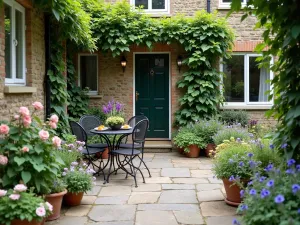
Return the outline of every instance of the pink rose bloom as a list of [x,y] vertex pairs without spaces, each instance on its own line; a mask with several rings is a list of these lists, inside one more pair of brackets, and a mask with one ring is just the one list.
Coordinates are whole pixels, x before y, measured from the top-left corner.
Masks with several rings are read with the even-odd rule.
[[46,215],[46,211],[44,207],[40,206],[42,207],[38,207],[36,210],[36,214],[40,217],[44,217]]
[[29,148],[26,146],[25,145],[22,149],[22,152],[26,153],[29,152]]
[[61,140],[58,136],[54,136],[52,139],[52,144],[53,142],[54,146],[59,147],[61,146]]
[[49,124],[52,129],[56,129],[57,127],[57,123],[50,121],[49,120]]
[[2,155],[0,155],[0,165],[6,165],[8,162],[8,158],[6,156]]
[[21,117],[20,116],[16,114],[15,116],[14,114],[14,119],[17,120]]
[[47,140],[49,137],[49,132],[44,130],[40,130],[42,131],[39,131],[39,137],[43,140]]
[[37,102],[35,102],[32,104],[35,109],[38,110],[42,110],[44,108],[42,104],[43,103]]
[[5,135],[9,133],[9,127],[5,124],[1,124],[0,127],[0,134],[4,134]]
[[50,212],[51,211],[52,213],[53,209],[53,206],[48,202],[44,203],[46,204]]
[[23,124],[25,127],[29,127],[32,122],[31,117],[29,116],[25,116],[23,119]]
[[2,197],[6,195],[7,191],[5,190],[1,190],[0,188],[0,197]]
[[58,116],[54,114],[50,117],[50,121],[56,123],[58,123],[59,118],[58,117]]
[[22,116],[29,116],[30,114],[30,113],[27,107],[20,107],[19,112]]
[[19,184],[14,187],[14,191],[19,192],[23,192],[27,190],[27,187],[23,184]]
[[20,195],[18,194],[12,194],[8,197],[12,200],[18,200],[20,197]]

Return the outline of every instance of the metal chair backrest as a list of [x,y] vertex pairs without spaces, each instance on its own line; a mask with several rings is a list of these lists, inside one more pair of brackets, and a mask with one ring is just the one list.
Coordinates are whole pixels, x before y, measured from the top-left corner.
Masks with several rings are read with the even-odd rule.
[[78,141],[82,141],[86,143],[87,141],[87,134],[85,130],[79,123],[72,121],[70,121],[70,125],[72,133],[72,134],[76,136],[77,140]]
[[149,124],[149,120],[146,116],[142,115],[138,115],[134,116],[128,120],[128,125],[132,126],[130,127],[135,127],[136,124],[140,121],[145,119],[148,120],[148,126]]
[[145,142],[146,134],[148,127],[149,123],[148,119],[144,119],[140,121],[135,125],[135,126],[133,130],[132,137],[133,143],[143,143]]
[[79,124],[83,127],[86,132],[88,136],[90,136],[95,135],[91,133],[90,130],[93,129],[98,126],[101,125],[101,121],[97,116],[91,115],[85,115],[81,117],[79,121]]

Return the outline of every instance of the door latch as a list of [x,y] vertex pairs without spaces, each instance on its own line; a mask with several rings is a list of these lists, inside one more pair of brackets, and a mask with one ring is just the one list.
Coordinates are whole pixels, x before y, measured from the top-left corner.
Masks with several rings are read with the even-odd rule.
[[138,101],[139,93],[137,90],[136,93],[135,100]]

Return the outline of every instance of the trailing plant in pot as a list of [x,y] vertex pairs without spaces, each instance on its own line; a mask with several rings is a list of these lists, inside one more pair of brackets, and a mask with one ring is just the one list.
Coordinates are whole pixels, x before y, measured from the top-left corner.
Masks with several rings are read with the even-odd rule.
[[7,225],[41,225],[46,217],[52,213],[53,208],[51,204],[47,202],[41,197],[36,196],[32,191],[26,193],[27,187],[22,184],[17,184],[13,189],[5,190],[0,190],[0,224]]
[[113,130],[117,130],[121,128],[125,121],[124,118],[124,105],[118,102],[116,102],[114,100],[110,101],[109,100],[108,104],[103,106],[102,108],[107,117],[105,124],[108,126]]
[[93,184],[96,179],[93,175],[94,171],[86,166],[86,164],[80,165],[76,162],[72,162],[70,168],[65,168],[63,173],[65,184],[66,182],[68,192],[64,197],[64,201],[67,205],[71,206],[75,206],[80,205],[81,201],[83,197],[83,193],[92,189]]

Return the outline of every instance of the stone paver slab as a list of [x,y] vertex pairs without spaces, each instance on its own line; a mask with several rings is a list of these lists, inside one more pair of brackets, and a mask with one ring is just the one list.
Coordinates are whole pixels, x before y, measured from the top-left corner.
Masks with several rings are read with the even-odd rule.
[[234,219],[238,219],[239,221],[240,217],[234,216],[217,216],[215,217],[210,217],[206,218],[206,224],[209,225],[221,225],[219,224],[226,225],[232,225],[233,218]]
[[194,184],[205,183],[209,183],[207,179],[205,178],[172,178],[173,182],[179,184]]
[[162,189],[165,190],[193,190],[195,189],[195,185],[191,184],[162,184]]
[[205,224],[205,223],[202,216],[201,216],[200,212],[193,212],[179,211],[175,211],[174,214],[178,222],[178,223],[185,224],[191,224],[196,225],[201,224]]
[[78,205],[80,206],[71,207],[70,210],[69,208],[65,214],[67,216],[82,217],[87,215],[90,210],[92,206],[90,205]]
[[96,196],[83,196],[83,198],[81,202],[82,205],[90,205],[94,204],[94,203],[97,198]]
[[98,222],[121,221],[133,221],[135,216],[136,206],[132,205],[97,205],[92,208],[92,209],[88,215],[91,220]]
[[199,162],[199,164],[197,163],[176,163],[175,165],[174,163],[174,168],[184,168],[195,169],[199,169],[201,165]]
[[145,178],[145,183],[148,184],[161,184],[172,183],[172,180],[168,177],[154,177],[150,178]]
[[198,203],[196,196],[196,194],[194,190],[166,190],[162,191],[159,201],[159,203]]
[[218,184],[197,184],[196,187],[197,191],[205,191],[212,190],[221,189],[222,187],[222,185]]
[[163,168],[161,172],[161,176],[164,177],[190,177],[190,172],[188,168]]
[[140,204],[153,203],[157,202],[158,199],[161,193],[159,192],[133,192],[130,197],[128,201],[128,204]]
[[175,163],[200,163],[200,160],[197,158],[191,158],[181,157],[183,158],[178,158],[172,159],[172,162]]
[[169,162],[159,162],[155,163],[151,162],[149,162],[148,161],[147,166],[150,170],[150,172],[152,168],[159,168],[157,169],[164,168],[172,168],[173,166],[173,164]]
[[191,170],[191,176],[194,177],[205,178],[210,177],[211,179],[214,175],[211,170]]
[[203,170],[207,170],[212,169],[213,166],[209,164],[201,164],[198,168],[198,169]]
[[99,194],[101,187],[102,186],[94,186],[91,191],[89,191],[84,195],[93,195],[97,196]]
[[137,213],[135,225],[178,225],[178,224],[175,217],[172,212],[168,211],[138,211]]
[[204,217],[213,216],[228,216],[235,215],[236,213],[236,208],[234,207],[229,206],[223,201],[218,201],[214,202],[202,202],[200,205],[201,210],[202,214]]
[[131,193],[131,187],[127,186],[108,186],[106,187],[102,187],[101,192],[100,190],[99,196],[115,196],[126,195],[130,195]]
[[224,197],[221,191],[222,190],[210,190],[206,191],[201,191],[197,192],[198,201],[200,202],[215,201],[224,200]]
[[136,188],[137,187],[132,187],[132,192],[152,192],[161,191],[161,189],[162,189],[160,184],[138,184],[140,185]]
[[58,225],[68,225],[72,224],[81,225],[85,225],[85,224],[88,220],[88,218],[86,217],[73,217],[65,216],[61,216],[59,219],[59,220],[48,222],[44,223],[47,225],[57,224]]
[[188,211],[199,212],[199,205],[197,204],[139,204],[138,207],[138,211],[148,211],[146,210],[155,211]]
[[126,204],[129,198],[129,195],[124,195],[122,196],[118,196],[102,197],[98,197],[95,202],[95,204],[106,205],[121,205]]
[[218,179],[214,177],[212,178],[208,178],[209,182],[215,184],[223,184],[223,181]]
[[96,222],[98,223],[92,222],[86,224],[88,225],[134,225],[134,221],[119,221],[115,222]]

